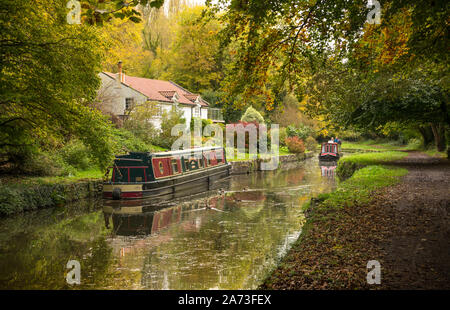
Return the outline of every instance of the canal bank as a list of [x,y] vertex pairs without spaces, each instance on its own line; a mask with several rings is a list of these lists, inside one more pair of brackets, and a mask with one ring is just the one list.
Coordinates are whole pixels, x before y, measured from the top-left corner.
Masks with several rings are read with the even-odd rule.
[[45,208],[53,207],[69,203],[75,201],[88,198],[97,198],[101,196],[102,188],[102,179],[89,179],[87,180],[80,180],[72,182],[60,183],[46,183],[42,184],[38,183],[14,183],[0,184],[0,216],[8,216],[17,213]]
[[[100,198],[102,191],[102,179],[84,179],[75,181],[62,183],[19,183],[11,182],[0,184],[0,216],[6,216],[22,212],[57,206],[63,204],[87,198]],[[231,174],[249,174],[261,171],[261,159],[255,159],[253,160],[231,161]],[[278,169],[288,169],[295,168],[300,163],[306,159],[312,157],[314,153],[310,152],[309,153],[284,155],[279,156],[279,162]]]
[[[304,206],[307,219],[300,236],[287,254],[258,288],[263,289],[427,289],[448,288],[450,277],[449,255],[450,239],[448,208],[450,200],[449,192],[450,166],[448,160],[427,158],[427,155],[417,153],[403,154],[385,152],[378,154],[348,156],[345,169],[357,167],[357,171],[346,173],[347,179],[339,184],[336,191],[329,194],[319,195]],[[381,265],[381,285],[367,284],[368,261],[377,260]]]

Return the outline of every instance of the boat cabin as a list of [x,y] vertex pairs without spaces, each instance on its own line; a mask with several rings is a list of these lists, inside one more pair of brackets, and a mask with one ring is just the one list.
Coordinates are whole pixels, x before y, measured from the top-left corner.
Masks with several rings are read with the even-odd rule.
[[203,147],[183,150],[154,153],[146,152],[130,152],[129,154],[116,156],[112,170],[111,179],[103,184],[103,198],[128,199],[150,197],[155,200],[161,201],[179,197],[183,195],[209,190],[213,188],[216,180],[229,176],[231,165],[226,162],[224,147]]
[[114,163],[111,182],[116,183],[127,183],[148,182],[187,174],[220,165],[226,164],[224,148],[199,148],[195,149],[154,153],[145,153],[131,152],[126,155],[116,156]]
[[340,155],[339,144],[334,142],[326,142],[321,144],[321,151],[319,155],[319,159],[322,160],[335,160],[339,159]]

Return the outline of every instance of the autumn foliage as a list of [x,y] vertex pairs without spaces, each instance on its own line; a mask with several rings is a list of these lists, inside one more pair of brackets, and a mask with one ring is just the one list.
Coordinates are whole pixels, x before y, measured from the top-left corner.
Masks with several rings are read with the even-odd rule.
[[303,140],[297,137],[298,136],[292,136],[294,137],[289,137],[285,139],[285,142],[287,146],[289,151],[292,153],[304,153],[305,151],[305,146]]

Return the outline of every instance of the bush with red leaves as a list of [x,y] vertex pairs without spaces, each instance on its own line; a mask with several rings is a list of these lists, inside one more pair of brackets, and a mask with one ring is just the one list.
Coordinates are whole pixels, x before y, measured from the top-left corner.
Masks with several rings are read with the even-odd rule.
[[298,136],[292,136],[294,137],[289,137],[285,139],[285,142],[287,146],[289,151],[292,153],[304,153],[305,151],[305,146],[303,140],[297,137]]

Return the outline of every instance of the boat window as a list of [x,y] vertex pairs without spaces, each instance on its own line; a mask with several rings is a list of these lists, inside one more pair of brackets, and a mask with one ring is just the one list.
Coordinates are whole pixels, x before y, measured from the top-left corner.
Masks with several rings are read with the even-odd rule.
[[219,156],[216,157],[217,161],[218,164],[222,162],[223,162],[223,152],[218,154]]
[[190,170],[194,170],[199,168],[199,164],[198,161],[194,158],[190,158],[189,163],[189,168]]
[[164,172],[164,169],[162,161],[159,161],[159,171],[163,176]]
[[171,160],[172,164],[173,173],[175,174],[180,173],[179,164],[178,166],[178,161],[175,159],[173,159]]

